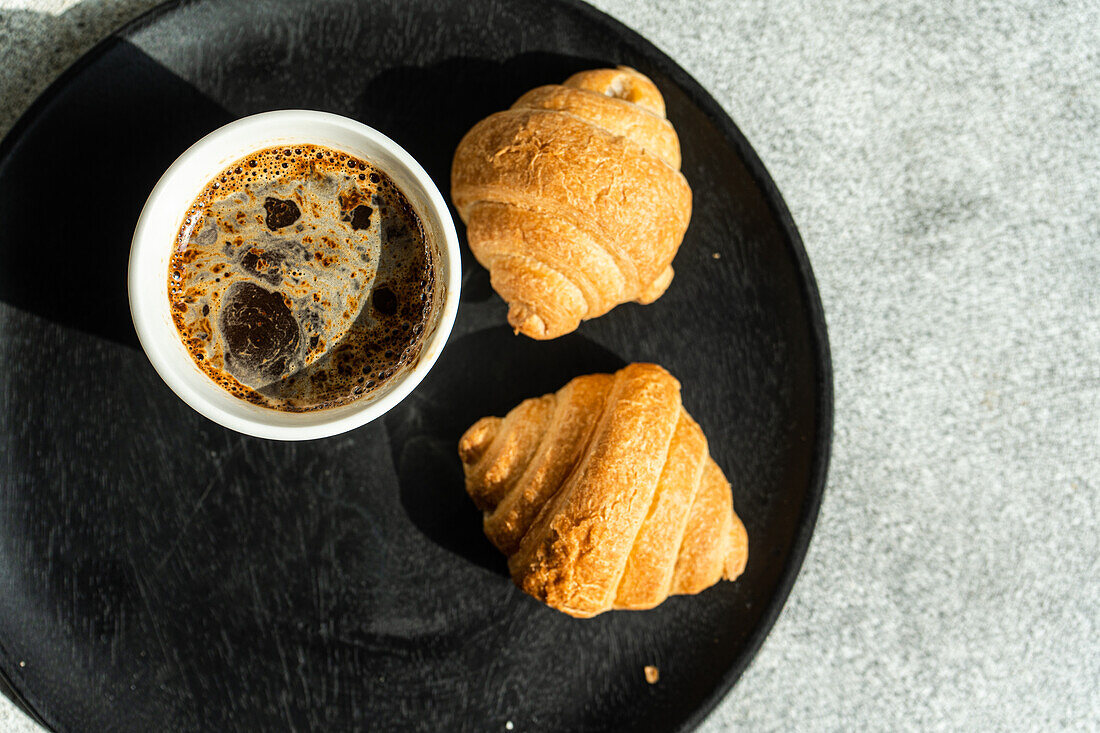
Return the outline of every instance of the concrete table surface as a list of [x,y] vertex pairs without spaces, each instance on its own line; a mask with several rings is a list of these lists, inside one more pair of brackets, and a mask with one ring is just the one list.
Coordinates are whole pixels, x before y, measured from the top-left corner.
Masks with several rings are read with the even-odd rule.
[[[756,660],[702,730],[1097,730],[1100,723],[1100,5],[1095,2],[876,2],[829,3],[704,0],[598,0],[594,3],[650,39],[688,70],[718,99],[751,141],[781,189],[806,242],[826,309],[835,370],[836,422],[828,489],[808,557],[789,602]],[[116,26],[155,4],[150,0],[0,0],[0,134],[61,71]],[[0,731],[26,733],[39,728],[0,697]]]

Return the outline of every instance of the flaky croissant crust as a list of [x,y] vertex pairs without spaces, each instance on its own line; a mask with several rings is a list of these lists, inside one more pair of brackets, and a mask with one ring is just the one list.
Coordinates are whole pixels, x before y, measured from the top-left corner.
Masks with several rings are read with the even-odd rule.
[[596,317],[627,301],[650,303],[666,291],[674,275],[671,266],[691,216],[691,190],[680,171],[680,148],[676,132],[665,116],[664,100],[651,80],[630,68],[583,71],[559,85],[541,86],[523,95],[510,109],[492,115],[475,125],[458,144],[452,168],[452,196],[476,259],[490,271],[493,288],[509,303],[508,321],[518,331],[536,339],[549,339],[574,330],[582,320]]
[[571,616],[589,617],[611,609],[644,609],[656,606],[671,594],[695,594],[723,578],[734,579],[742,573],[747,559],[747,533],[733,509],[729,484],[710,455],[704,433],[681,406],[679,383],[665,370],[653,364],[631,364],[613,375],[599,374],[577,377],[556,393],[523,401],[503,418],[485,417],[469,428],[458,443],[469,495],[484,513],[484,533],[507,556],[514,583],[524,591]]

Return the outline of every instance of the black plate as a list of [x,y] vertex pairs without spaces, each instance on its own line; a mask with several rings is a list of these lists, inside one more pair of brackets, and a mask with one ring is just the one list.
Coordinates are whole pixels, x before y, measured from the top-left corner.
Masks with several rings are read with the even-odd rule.
[[[208,1],[163,6],[104,42],[61,78],[21,120],[0,149],[0,606],[0,669],[24,705],[55,730],[505,730],[667,730],[692,728],[723,697],[747,665],[780,611],[805,553],[822,494],[831,432],[831,374],[824,320],[808,261],[786,207],[756,155],[717,103],[671,60],[621,24],[577,2],[532,3],[497,0]],[[695,211],[668,293],[652,306],[624,306],[559,340],[542,343],[511,335],[485,272],[465,252],[463,299],[450,344],[423,386],[383,421],[332,439],[302,444],[262,441],[227,432],[190,410],[163,385],[137,345],[127,309],[125,274],[130,235],[145,196],[166,166],[195,139],[238,116],[292,106],[338,112],[377,127],[409,149],[446,193],[452,149],[466,129],[526,90],[585,68],[618,63],[633,65],[658,82],[683,143],[684,171],[695,192]],[[682,380],[685,405],[707,431],[714,456],[730,478],[751,542],[744,578],[639,614],[617,612],[580,622],[546,608],[515,590],[465,494],[454,446],[463,429],[483,414],[501,414],[521,399],[556,389],[573,376],[640,360],[659,361]],[[658,665],[660,683],[646,684],[643,666]]]

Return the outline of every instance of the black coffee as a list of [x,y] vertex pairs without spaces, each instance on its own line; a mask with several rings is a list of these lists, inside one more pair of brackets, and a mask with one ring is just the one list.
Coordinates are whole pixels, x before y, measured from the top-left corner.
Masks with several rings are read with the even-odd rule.
[[194,361],[212,378],[237,397],[281,411],[311,411],[342,405],[376,391],[417,363],[425,334],[433,325],[439,309],[437,258],[420,221],[404,195],[383,172],[347,154],[312,144],[262,150],[234,163],[212,180],[195,200],[178,235],[168,272],[168,292],[175,324]]

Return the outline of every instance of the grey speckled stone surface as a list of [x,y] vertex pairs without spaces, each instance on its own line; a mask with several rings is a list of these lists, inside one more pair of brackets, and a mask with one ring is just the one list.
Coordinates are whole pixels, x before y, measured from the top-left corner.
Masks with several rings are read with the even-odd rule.
[[[843,11],[800,0],[789,4],[713,0],[601,1],[594,3],[654,41],[706,86],[747,134],[783,192],[810,252],[827,312],[835,367],[836,427],[829,486],[810,553],[787,607],[757,659],[703,730],[1093,730],[1100,727],[1100,113],[1100,6],[1093,2],[847,3]],[[112,28],[155,3],[143,0],[0,0],[0,133],[5,131],[55,76]],[[0,730],[20,733],[38,729],[0,698]]]

